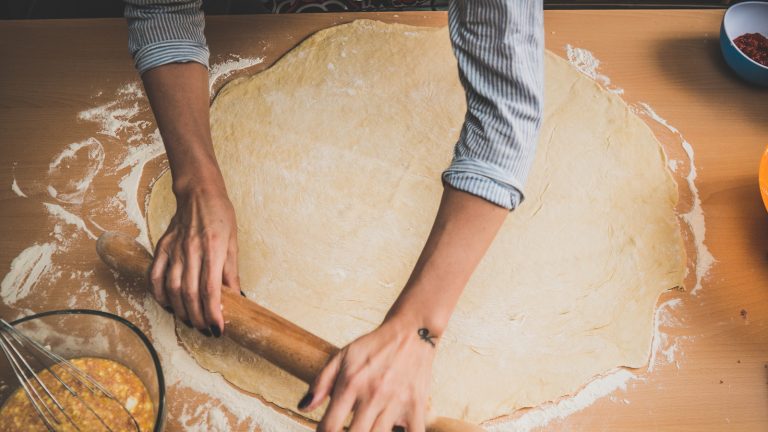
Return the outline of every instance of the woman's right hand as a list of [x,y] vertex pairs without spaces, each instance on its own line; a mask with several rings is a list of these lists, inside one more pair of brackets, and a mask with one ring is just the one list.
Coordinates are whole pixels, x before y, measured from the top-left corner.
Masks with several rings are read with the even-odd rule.
[[159,303],[174,313],[186,324],[194,327],[206,335],[219,337],[225,329],[221,307],[221,294],[222,284],[234,290],[240,290],[237,262],[237,228],[234,210],[222,182],[200,182],[179,190],[174,189],[177,201],[177,210],[166,231],[157,244],[150,275],[153,295]]
[[157,245],[150,275],[154,297],[165,307],[170,306],[180,319],[204,333],[220,336],[224,326],[220,300],[222,283],[235,290],[239,290],[237,262],[237,229],[233,207],[227,195],[225,184],[216,160],[209,126],[209,75],[206,67],[196,62],[167,63],[142,73],[142,79],[160,131],[173,175],[173,189],[177,202],[177,210],[167,230]]

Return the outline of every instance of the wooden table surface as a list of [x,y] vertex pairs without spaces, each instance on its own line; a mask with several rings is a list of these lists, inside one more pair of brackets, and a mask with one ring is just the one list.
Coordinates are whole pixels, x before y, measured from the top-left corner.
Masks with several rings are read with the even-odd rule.
[[[719,55],[718,30],[723,11],[664,11],[547,11],[545,22],[547,48],[564,56],[566,44],[588,49],[601,61],[600,72],[625,91],[623,96],[628,103],[646,102],[681,133],[694,149],[698,176],[696,180],[706,219],[706,245],[717,260],[696,296],[686,292],[667,292],[659,301],[681,298],[681,306],[674,311],[675,323],[662,329],[679,346],[673,363],[659,364],[652,373],[637,372],[641,379],[561,421],[549,423],[547,430],[646,430],[737,431],[768,430],[768,220],[757,189],[757,167],[762,150],[768,142],[768,91],[743,84],[729,71]],[[122,19],[0,22],[0,220],[0,276],[6,273],[15,257],[32,244],[56,241],[65,244],[27,297],[12,304],[0,304],[0,317],[15,318],[29,312],[71,307],[91,307],[121,313],[145,329],[148,324],[135,295],[116,289],[115,277],[100,264],[93,250],[93,241],[84,230],[51,215],[44,204],[56,204],[83,219],[86,229],[98,235],[102,228],[137,233],[137,229],[124,214],[120,184],[131,166],[119,166],[131,144],[101,131],[98,124],[77,118],[79,112],[114,101],[118,89],[138,80],[126,47],[126,30]],[[237,56],[266,58],[246,72],[260,71],[313,31],[364,15],[332,14],[318,15],[211,17],[206,30],[214,64]],[[91,137],[99,139],[105,151],[103,166],[85,193],[83,202],[62,202],[50,196],[48,185],[67,191],[68,181],[83,175],[82,160],[53,172],[48,166],[66,146]],[[169,431],[184,430],[179,418],[188,415],[209,396],[176,387],[169,388]],[[445,25],[444,13],[369,14],[365,17],[423,25]],[[650,121],[672,158],[683,158],[679,137]],[[146,167],[139,194],[143,198],[147,183],[164,165],[161,158]],[[137,103],[138,117],[153,121],[143,98]],[[14,181],[28,197],[20,197],[10,189]],[[681,212],[691,201],[683,190]],[[52,232],[58,223],[59,238]],[[690,276],[686,288],[694,287]]]

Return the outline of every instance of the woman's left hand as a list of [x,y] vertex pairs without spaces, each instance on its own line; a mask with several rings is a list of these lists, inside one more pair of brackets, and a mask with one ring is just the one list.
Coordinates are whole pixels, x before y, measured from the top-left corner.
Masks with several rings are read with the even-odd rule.
[[392,431],[393,426],[402,426],[409,432],[421,432],[425,430],[425,415],[432,364],[435,354],[437,339],[412,323],[393,317],[386,320],[375,330],[359,338],[339,351],[324,368],[299,404],[301,411],[313,411],[330,395],[331,401],[317,429],[318,432],[341,432],[350,412],[355,412],[348,432]]

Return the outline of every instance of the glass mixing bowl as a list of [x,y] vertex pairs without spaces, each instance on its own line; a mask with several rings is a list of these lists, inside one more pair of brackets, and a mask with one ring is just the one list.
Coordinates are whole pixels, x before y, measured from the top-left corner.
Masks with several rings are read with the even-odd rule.
[[[141,379],[148,391],[153,402],[155,413],[154,432],[163,431],[165,418],[165,388],[164,377],[158,355],[145,334],[132,323],[114,314],[92,310],[73,309],[44,312],[19,319],[11,323],[16,329],[45,346],[55,353],[67,359],[77,357],[97,357],[116,361],[128,367]],[[5,355],[0,355],[0,407],[20,386]]]

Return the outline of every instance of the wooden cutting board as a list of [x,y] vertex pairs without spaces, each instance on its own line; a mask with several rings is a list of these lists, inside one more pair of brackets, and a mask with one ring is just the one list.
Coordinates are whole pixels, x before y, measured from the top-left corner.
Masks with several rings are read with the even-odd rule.
[[[655,371],[604,398],[566,418],[549,423],[547,430],[636,430],[747,431],[768,430],[768,222],[756,185],[759,158],[768,138],[768,91],[741,84],[719,57],[718,30],[723,11],[657,11],[548,11],[544,16],[547,48],[565,57],[565,44],[590,50],[601,62],[600,72],[611,79],[629,103],[646,102],[681,132],[694,148],[698,176],[696,180],[706,218],[706,243],[717,261],[697,295],[672,291],[662,299],[681,298],[681,306],[674,311],[675,324],[662,330],[678,343],[673,362],[658,365]],[[31,244],[49,242],[54,222],[43,204],[54,202],[46,189],[50,161],[67,145],[98,134],[97,125],[77,119],[80,111],[109,102],[119,87],[138,80],[127,52],[125,23],[120,19],[17,22],[0,21],[0,177],[0,276],[5,274],[16,256]],[[249,69],[248,74],[265,68],[309,34],[322,28],[363,17],[419,25],[446,25],[444,13],[401,13],[215,17],[208,18],[206,31],[212,52],[212,63],[220,63],[235,54],[245,57],[264,57],[264,62]],[[148,324],[132,303],[114,289],[114,277],[99,262],[88,234],[73,237],[66,254],[57,255],[49,271],[60,276],[34,286],[25,304],[32,311],[71,307],[101,308],[126,315],[145,329]],[[116,195],[125,170],[109,173],[106,167],[93,183],[83,204],[65,207],[83,218],[88,229],[98,234],[100,228],[137,232],[127,219],[103,208],[104,200]],[[172,386],[169,390],[168,431],[184,430],[179,417],[196,422],[195,408],[211,396]],[[680,139],[655,123],[651,126],[668,148],[677,148]],[[163,166],[160,160],[148,164],[140,183],[141,191]],[[2,303],[0,317],[16,317],[20,311]],[[104,140],[107,159],[120,140]],[[14,181],[29,197],[21,198],[10,189]],[[83,279],[96,286],[84,290]]]

